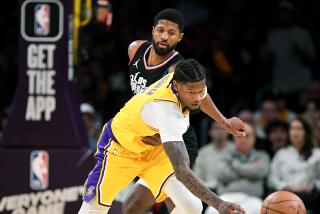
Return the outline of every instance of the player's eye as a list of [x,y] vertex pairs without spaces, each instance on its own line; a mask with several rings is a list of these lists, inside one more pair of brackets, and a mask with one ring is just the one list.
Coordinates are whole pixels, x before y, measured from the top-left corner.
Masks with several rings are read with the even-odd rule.
[[173,36],[177,33],[174,31],[170,31],[167,33],[171,36]]
[[164,29],[163,28],[159,28],[156,30],[160,33],[163,33],[164,31]]

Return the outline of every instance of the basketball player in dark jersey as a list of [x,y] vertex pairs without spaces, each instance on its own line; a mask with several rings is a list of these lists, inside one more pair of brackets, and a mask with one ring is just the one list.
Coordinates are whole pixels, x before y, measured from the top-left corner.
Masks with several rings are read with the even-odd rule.
[[[163,61],[155,65],[149,65],[148,60],[149,60],[150,52],[153,51],[153,44],[148,41],[144,41],[135,41],[133,46],[139,46],[136,48],[131,46],[130,49],[136,49],[136,53],[132,53],[132,58],[129,63],[129,68],[130,82],[132,93],[136,94],[140,92],[150,85],[158,80],[168,73],[169,69],[172,65],[175,65],[178,61],[184,58],[177,52],[179,51],[172,50],[167,56]],[[158,50],[154,51],[158,54]]]
[[[129,67],[130,83],[133,94],[137,94],[158,80],[169,72],[173,72],[177,62],[183,58],[175,49],[176,45],[180,42],[183,36],[184,20],[182,14],[178,11],[174,9],[164,9],[155,16],[152,32],[152,42],[140,40],[132,42],[128,48],[129,62]],[[201,106],[201,110],[215,120],[226,130],[230,133],[237,136],[245,134],[246,128],[243,122],[239,119],[234,117],[227,119],[222,115],[213,102],[209,95],[207,95]],[[124,213],[134,213],[138,211],[147,211],[156,201],[151,192],[144,183],[139,181],[135,188],[123,205],[123,209]],[[193,165],[198,154],[198,144],[194,130],[191,126],[183,136],[190,159],[190,168]],[[174,205],[172,201],[167,198],[166,203],[170,211],[175,206],[185,206],[183,203]],[[193,204],[187,204],[189,207]]]

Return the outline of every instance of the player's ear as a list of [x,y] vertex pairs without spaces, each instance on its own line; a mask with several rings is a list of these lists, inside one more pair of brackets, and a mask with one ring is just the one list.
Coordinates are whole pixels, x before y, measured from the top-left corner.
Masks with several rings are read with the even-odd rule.
[[184,35],[184,33],[180,33],[179,36],[179,41],[178,39],[179,43],[182,39]]
[[175,89],[177,92],[179,89],[179,84],[176,80],[172,80],[174,81],[172,82]]

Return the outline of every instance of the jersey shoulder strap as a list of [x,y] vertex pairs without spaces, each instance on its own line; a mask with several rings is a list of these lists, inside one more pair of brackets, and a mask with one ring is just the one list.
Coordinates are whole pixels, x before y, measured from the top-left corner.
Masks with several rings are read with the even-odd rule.
[[151,42],[147,41],[143,43],[139,46],[129,64],[130,65],[131,65],[137,60],[142,57],[147,49],[151,44]]

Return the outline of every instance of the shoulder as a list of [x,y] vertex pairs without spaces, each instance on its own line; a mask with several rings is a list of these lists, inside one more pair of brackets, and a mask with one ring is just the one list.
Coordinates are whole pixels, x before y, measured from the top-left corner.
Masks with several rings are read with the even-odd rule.
[[285,159],[289,156],[290,156],[294,155],[294,151],[292,147],[290,146],[282,148],[281,149],[277,151],[273,158],[274,159]]
[[267,154],[268,153],[262,150],[256,150],[256,156],[260,158],[261,159],[269,159],[269,155]]
[[170,66],[168,70],[168,73],[174,72],[176,65],[177,64],[174,64]]
[[128,54],[130,59],[132,59],[135,53],[138,49],[143,43],[148,42],[145,40],[138,40],[134,41],[129,45],[128,50]]
[[212,152],[211,149],[212,151],[211,147],[212,147],[211,143],[207,143],[209,144],[202,146],[199,150],[199,156],[203,155],[207,153],[211,153]]
[[312,152],[314,153],[312,154],[318,157],[320,157],[320,148],[313,148],[313,150]]
[[181,113],[178,107],[175,103],[170,100],[163,100],[161,101],[157,101],[149,102],[144,105],[144,109],[146,109],[148,110],[156,116],[160,116],[156,114],[158,114],[162,111],[165,115],[162,116],[169,115],[171,116],[176,115],[180,115]]
[[142,44],[148,41],[146,40],[138,40],[131,42],[128,48],[129,49],[136,49],[137,48]]
[[174,59],[173,60],[173,64],[169,67],[168,72],[169,73],[174,72],[177,64],[179,61],[184,60],[184,57],[177,52],[178,53]]

